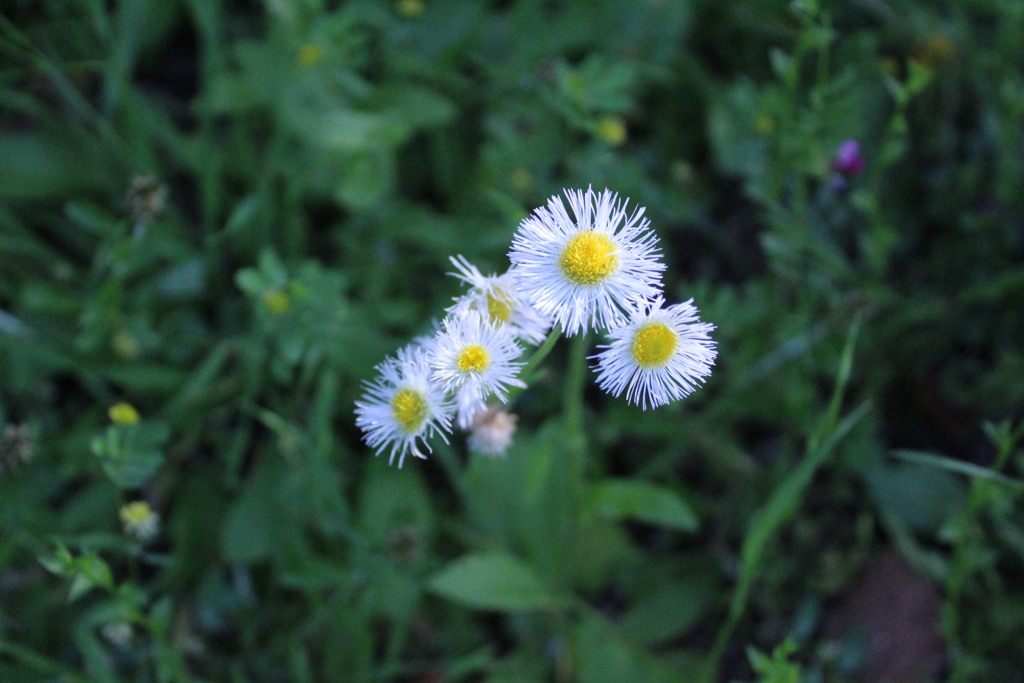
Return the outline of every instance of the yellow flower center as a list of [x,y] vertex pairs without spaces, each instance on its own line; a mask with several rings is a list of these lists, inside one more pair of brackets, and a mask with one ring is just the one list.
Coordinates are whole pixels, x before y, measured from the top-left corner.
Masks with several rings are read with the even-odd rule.
[[631,349],[634,360],[644,369],[663,367],[672,356],[678,345],[677,335],[666,324],[659,322],[653,322],[645,325],[636,332]]
[[589,286],[599,284],[615,272],[618,265],[615,243],[606,235],[592,231],[583,231],[569,240],[562,252],[559,265],[564,274],[574,283]]
[[495,290],[495,293],[487,293],[487,308],[491,322],[496,323],[505,323],[509,321],[513,312],[513,305],[511,301],[505,293],[499,290]]
[[466,373],[483,371],[489,364],[489,355],[485,348],[481,345],[470,345],[465,347],[459,355],[457,361],[457,366],[461,372]]
[[398,391],[389,403],[392,409],[392,415],[406,434],[411,434],[419,429],[428,416],[429,407],[425,397],[422,393],[408,388],[403,388]]

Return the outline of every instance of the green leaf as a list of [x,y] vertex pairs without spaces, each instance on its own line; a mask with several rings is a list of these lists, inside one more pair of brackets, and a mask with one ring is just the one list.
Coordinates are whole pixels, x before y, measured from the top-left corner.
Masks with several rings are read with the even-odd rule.
[[251,297],[256,298],[272,286],[261,272],[254,268],[245,268],[238,271],[235,275],[235,282],[239,289]]
[[420,543],[432,537],[435,522],[431,496],[417,471],[403,471],[399,477],[391,466],[376,462],[368,469],[359,498],[359,519],[361,528],[372,542],[384,545],[390,543],[394,533],[401,530],[409,530]]
[[718,588],[710,574],[705,571],[694,576],[689,574],[682,580],[657,587],[652,593],[637,600],[630,610],[624,614],[620,624],[623,631],[639,642],[646,644],[661,643],[684,634],[694,627],[707,610]]
[[53,555],[40,557],[37,559],[47,571],[59,576],[69,576],[75,571],[75,559],[67,547],[58,541]]
[[584,504],[584,513],[615,520],[628,519],[669,527],[684,531],[695,531],[698,527],[698,520],[696,515],[677,493],[669,489],[645,482],[622,479],[608,479],[593,486]]
[[96,163],[96,155],[77,140],[73,140],[70,136],[50,135],[40,132],[16,133],[0,135],[0,198],[7,200],[37,199],[72,195],[85,189],[102,185],[110,175]]
[[[517,435],[505,459],[471,458],[463,484],[467,519],[491,540],[495,547],[515,548],[523,558],[538,571],[562,584],[573,584],[578,577],[567,577],[566,571],[581,563],[582,558],[574,557],[573,544],[567,542],[568,535],[575,528],[572,520],[577,514],[575,502],[564,494],[570,484],[565,431],[558,420],[550,420],[532,434]],[[590,542],[582,537],[576,541]]]
[[395,147],[407,136],[408,128],[403,124],[387,116],[379,113],[340,109],[327,112],[323,112],[316,116],[307,113],[296,115],[296,119],[304,122],[299,125],[307,129],[311,138],[325,150],[353,153],[375,151]]
[[192,257],[181,262],[166,270],[156,281],[156,287],[162,294],[170,298],[187,298],[197,296],[204,292],[206,281],[206,275],[203,262],[199,257]]
[[[14,679],[16,674],[10,672],[25,670],[25,675],[15,680],[57,680],[73,682],[83,682],[90,680],[55,660],[49,659],[33,650],[5,640],[0,640],[0,659],[6,660],[0,671]],[[8,668],[7,661],[16,662],[14,669]],[[27,672],[32,671],[31,678]]]
[[475,608],[503,611],[554,608],[563,602],[530,566],[510,555],[499,552],[491,552],[463,556],[429,579],[430,590],[450,600]]
[[793,70],[793,57],[779,48],[775,48],[769,51],[769,59],[772,69],[777,77],[787,83],[787,85],[791,85]]
[[120,488],[134,488],[142,485],[162,466],[164,459],[162,447],[169,437],[169,428],[162,422],[147,420],[136,424],[124,425],[113,425],[107,428],[104,435],[93,440],[92,451],[98,459],[105,474]]
[[106,459],[101,462],[102,469],[112,482],[120,488],[126,489],[139,487],[147,481],[160,468],[164,460],[162,453],[155,451],[143,451],[141,452],[134,452],[122,459]]
[[242,198],[233,208],[226,222],[224,229],[224,234],[229,235],[241,233],[251,226],[255,221],[259,213],[263,209],[260,196],[253,194],[249,194]]
[[908,60],[908,75],[906,83],[906,88],[910,95],[916,95],[925,89],[930,83],[933,77],[933,70],[915,59]]
[[588,614],[583,617],[573,633],[574,660],[578,665],[575,679],[585,683],[618,683],[622,681],[638,681],[653,682],[686,680],[680,677],[679,672],[673,671],[652,656],[645,650],[624,637],[608,620],[596,614]]
[[377,91],[374,101],[376,108],[401,121],[412,128],[431,127],[441,125],[450,121],[456,115],[457,111],[453,104],[445,97],[429,89],[417,86],[403,84],[402,86],[393,87],[384,85]]
[[114,587],[113,574],[106,562],[96,552],[88,552],[76,558],[63,544],[57,542],[54,555],[46,557],[40,557],[39,562],[50,572],[63,577],[71,577],[71,583],[68,601],[73,601],[97,587],[112,591]]
[[260,253],[258,257],[258,264],[259,270],[274,287],[282,287],[286,285],[289,279],[287,269],[280,256],[271,248],[264,248]]
[[801,679],[801,668],[799,663],[790,661],[790,656],[796,652],[797,648],[796,644],[792,639],[787,639],[773,650],[771,657],[752,647],[747,647],[747,656],[753,670],[759,674],[761,683],[798,683]]
[[263,464],[247,484],[241,496],[231,507],[227,515],[221,538],[222,554],[227,561],[245,563],[263,560],[272,555],[278,546],[277,541],[281,538],[283,521],[275,497],[275,486],[282,474],[281,467]]
[[963,481],[949,471],[927,464],[912,463],[880,463],[866,472],[865,477],[869,494],[878,509],[897,518],[913,532],[937,533],[944,523],[958,515],[967,503],[967,491]]
[[73,601],[96,587],[113,590],[113,575],[107,563],[94,553],[89,553],[78,558],[75,562],[77,572],[72,582],[68,601]]
[[339,172],[339,181],[334,193],[338,200],[354,208],[368,208],[377,203],[391,186],[395,175],[394,160],[392,154],[386,151],[370,151],[351,155]]

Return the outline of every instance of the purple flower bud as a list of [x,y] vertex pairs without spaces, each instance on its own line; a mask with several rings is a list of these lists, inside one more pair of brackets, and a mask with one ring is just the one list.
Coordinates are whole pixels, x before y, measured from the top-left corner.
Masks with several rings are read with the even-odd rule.
[[859,143],[855,140],[849,139],[844,141],[840,144],[831,164],[833,170],[844,176],[855,176],[861,174],[865,169],[865,162],[860,153]]

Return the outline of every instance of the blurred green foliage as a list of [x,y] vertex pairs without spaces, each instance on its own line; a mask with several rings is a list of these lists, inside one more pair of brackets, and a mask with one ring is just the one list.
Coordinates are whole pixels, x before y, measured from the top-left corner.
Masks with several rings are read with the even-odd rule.
[[[958,680],[1011,680],[1024,665],[1024,525],[1022,518],[1024,367],[1024,5],[1015,0],[722,2],[273,0],[233,3],[205,0],[8,0],[0,13],[0,680],[581,680],[849,680],[878,663],[829,625],[829,606],[847,595],[877,550],[892,546],[942,593],[933,617],[906,627],[941,631],[942,662],[920,675]],[[470,457],[459,438],[399,471],[374,458],[353,425],[352,407],[376,362],[433,324],[459,288],[444,272],[455,253],[500,272],[515,224],[552,194],[586,185],[612,189],[645,207],[665,253],[667,298],[693,299],[713,324],[720,358],[709,384],[682,403],[646,413],[604,396],[570,370],[583,347],[558,348],[517,402],[519,433],[505,460]],[[131,500],[147,500],[161,520],[155,539],[145,543],[124,532],[117,511]],[[845,171],[835,157],[844,140],[857,140],[864,168]],[[120,401],[136,407],[141,420],[112,425],[106,411]]]

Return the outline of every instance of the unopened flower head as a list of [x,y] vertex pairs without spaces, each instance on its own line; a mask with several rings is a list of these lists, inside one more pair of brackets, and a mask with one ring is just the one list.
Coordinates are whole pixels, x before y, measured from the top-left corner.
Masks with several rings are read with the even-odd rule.
[[660,296],[638,307],[628,324],[609,330],[610,344],[599,346],[605,349],[596,355],[597,382],[601,389],[617,397],[625,390],[627,402],[644,408],[654,408],[685,397],[709,376],[716,357],[715,344],[709,336],[715,325],[700,322],[698,311],[691,301],[663,308],[664,300]]
[[118,425],[128,425],[137,423],[140,419],[139,413],[132,405],[125,402],[120,402],[111,406],[108,410],[108,416],[113,424]]
[[618,146],[622,144],[627,140],[628,132],[625,123],[621,117],[615,116],[605,116],[596,121],[596,132],[598,137],[613,146]]
[[492,457],[504,456],[512,441],[516,428],[517,416],[506,412],[494,406],[489,406],[484,410],[477,413],[474,417],[472,430],[468,439],[468,444],[471,450]]
[[526,386],[517,378],[522,363],[516,361],[522,351],[508,328],[494,325],[475,310],[466,310],[450,315],[442,321],[442,327],[436,338],[433,361],[433,378],[446,390],[455,392],[458,411],[458,426],[469,429],[475,414],[485,406],[485,399],[493,395],[503,402],[507,401],[507,388],[511,386],[522,387]]
[[604,328],[622,324],[626,313],[640,301],[659,294],[663,267],[655,237],[641,207],[626,215],[627,200],[620,202],[617,195],[606,189],[598,195],[590,188],[585,190],[565,190],[572,216],[559,196],[550,197],[546,207],[539,207],[521,223],[514,237],[509,255],[518,276],[522,295],[543,314],[552,317],[569,336],[597,327]]
[[7,469],[12,469],[29,461],[36,455],[36,437],[29,425],[25,424],[16,425],[7,423],[0,434],[0,475]]
[[833,170],[845,176],[854,176],[859,175],[865,171],[866,163],[860,152],[860,146],[858,141],[853,139],[847,139],[840,144],[832,160],[832,166]]
[[832,174],[829,179],[829,186],[836,191],[843,191],[848,188],[850,179],[862,174],[866,168],[866,163],[860,151],[860,146],[857,140],[849,139],[841,143],[831,161]]
[[455,304],[447,310],[450,314],[466,310],[476,310],[497,327],[507,326],[517,339],[536,345],[543,341],[551,326],[550,318],[541,314],[519,294],[517,277],[511,270],[500,276],[484,276],[478,268],[459,255],[450,259],[458,272],[450,274],[470,285],[469,291],[457,299]]
[[167,194],[167,188],[154,175],[142,175],[133,177],[125,198],[130,212],[135,221],[142,224],[148,223],[165,209]]
[[120,507],[119,514],[124,526],[125,533],[139,541],[148,541],[156,535],[159,527],[159,514],[154,511],[146,501],[135,501]]
[[440,386],[431,379],[431,370],[427,351],[416,345],[409,345],[377,366],[378,376],[372,383],[367,383],[365,395],[356,404],[356,425],[363,430],[365,442],[379,454],[389,450],[389,464],[393,464],[397,455],[400,468],[407,453],[419,458],[427,457],[420,451],[420,444],[430,453],[430,448],[426,440],[436,434],[446,441],[445,433],[451,431],[451,415],[453,408]]
[[131,623],[124,621],[119,621],[108,623],[101,627],[100,632],[109,642],[118,647],[124,647],[129,644],[133,636],[133,629]]

